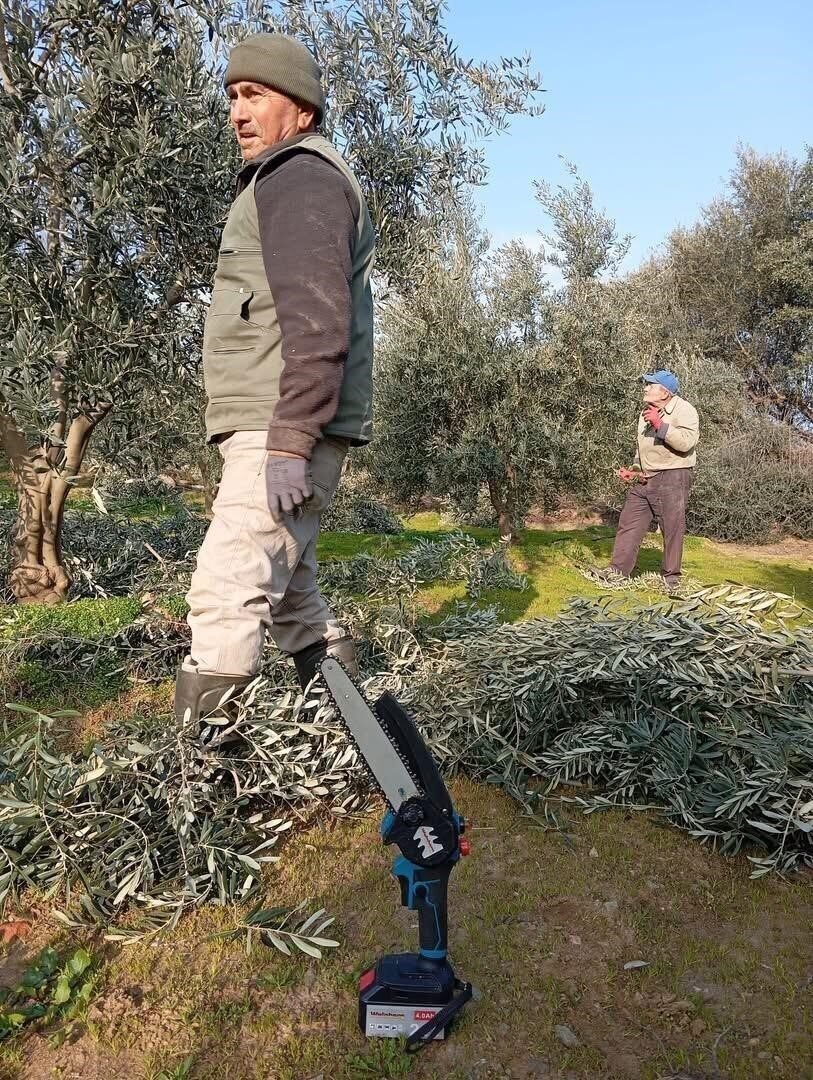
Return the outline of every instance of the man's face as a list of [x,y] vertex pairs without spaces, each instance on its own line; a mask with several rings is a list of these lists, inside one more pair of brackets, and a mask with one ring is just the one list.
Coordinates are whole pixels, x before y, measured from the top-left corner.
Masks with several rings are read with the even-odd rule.
[[238,82],[228,86],[227,93],[230,105],[230,119],[244,160],[249,161],[264,151],[286,139],[313,129],[315,112],[312,106],[300,104],[282,93],[262,84],[251,82]]
[[651,404],[661,408],[666,405],[672,396],[664,387],[656,383],[645,383],[643,390],[643,399],[645,404],[649,405]]

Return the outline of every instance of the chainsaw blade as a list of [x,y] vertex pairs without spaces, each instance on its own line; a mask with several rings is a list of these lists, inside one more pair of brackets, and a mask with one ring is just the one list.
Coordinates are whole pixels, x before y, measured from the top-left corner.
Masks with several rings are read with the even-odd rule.
[[341,663],[333,657],[326,657],[319,666],[330,698],[377,785],[393,810],[397,813],[402,803],[411,798],[420,797],[421,793],[400,752],[383,727],[381,721],[376,715]]

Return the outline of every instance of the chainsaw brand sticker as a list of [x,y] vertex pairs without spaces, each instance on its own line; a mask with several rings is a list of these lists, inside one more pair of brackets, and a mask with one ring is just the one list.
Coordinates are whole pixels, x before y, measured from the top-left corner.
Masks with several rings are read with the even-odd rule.
[[433,828],[426,826],[421,826],[416,831],[413,838],[420,846],[422,855],[426,858],[430,857],[442,851],[443,847],[438,841]]

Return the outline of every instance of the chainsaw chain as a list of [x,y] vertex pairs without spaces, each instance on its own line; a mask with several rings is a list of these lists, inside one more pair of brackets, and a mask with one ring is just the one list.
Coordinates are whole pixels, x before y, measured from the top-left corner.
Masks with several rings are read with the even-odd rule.
[[[394,741],[391,730],[385,720],[380,717],[374,707],[370,705],[356,679],[349,672],[343,662],[334,656],[330,656],[331,660],[339,666],[365,702],[392,746],[393,752],[401,761],[418,789],[422,791],[423,787],[419,779],[414,773],[413,766]],[[340,724],[350,742],[355,746],[359,758],[375,789],[394,812],[398,812],[399,807],[393,807],[369,766],[356,738],[348,726],[341,712],[341,708],[334,697],[331,689],[320,668],[318,675],[334,708]]]

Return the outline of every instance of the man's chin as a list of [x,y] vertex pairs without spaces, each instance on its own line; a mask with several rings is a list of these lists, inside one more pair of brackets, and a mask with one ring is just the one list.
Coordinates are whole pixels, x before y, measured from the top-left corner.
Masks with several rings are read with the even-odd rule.
[[267,148],[263,140],[257,136],[253,136],[244,140],[238,139],[238,146],[243,159],[247,161],[253,159],[261,153]]

